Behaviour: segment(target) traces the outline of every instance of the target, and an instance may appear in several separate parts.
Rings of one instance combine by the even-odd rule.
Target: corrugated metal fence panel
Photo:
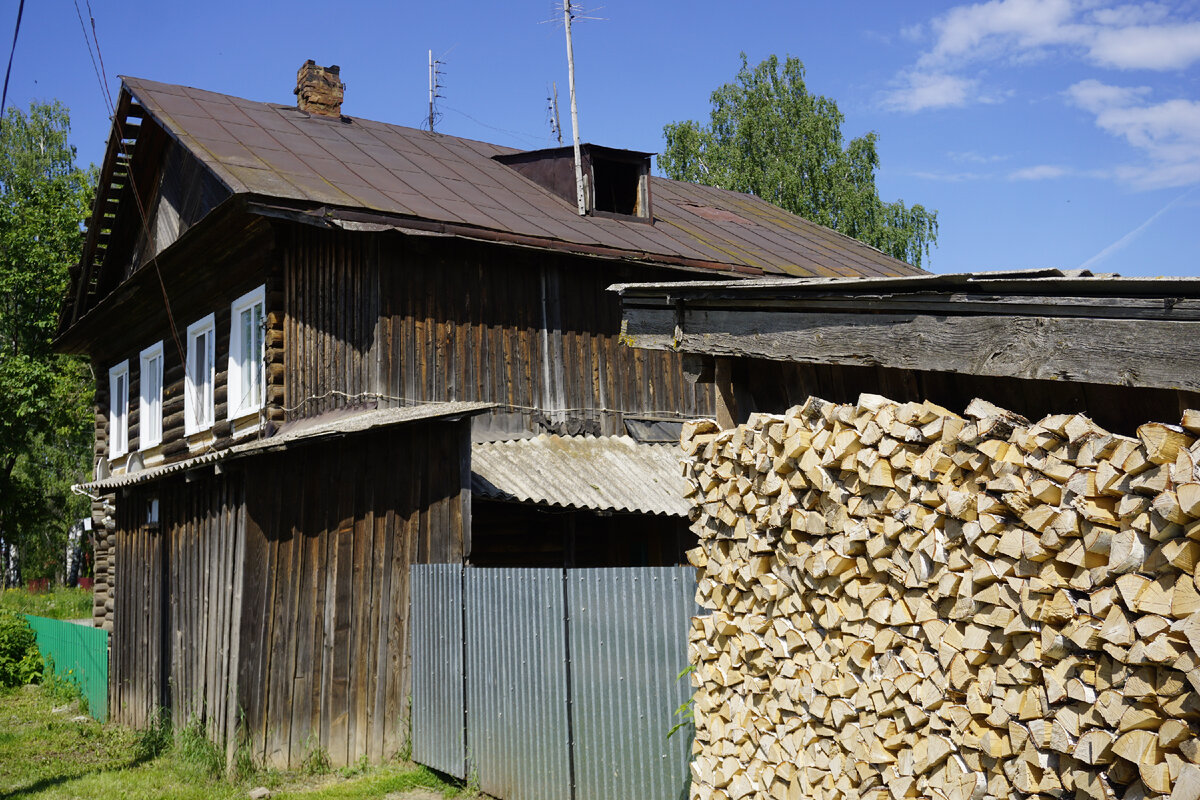
[[[467,778],[466,767],[463,666],[463,617],[462,566],[455,564],[415,565],[411,568],[411,607],[410,622],[412,634],[412,759],[417,762],[462,779]]]
[[[107,721],[108,663],[108,633],[101,629],[69,622],[30,615],[25,615],[36,636],[38,646],[44,659],[52,662],[56,674],[77,684],[88,704],[89,714],[101,722]]]
[[[467,665],[468,759],[482,792],[509,800],[565,800],[570,797],[570,778],[565,649],[563,572],[559,569],[466,569],[465,574]]]
[[[575,800],[609,800],[613,798],[638,798],[642,800],[671,800],[688,795],[691,737],[685,728],[668,739],[669,730],[678,720],[674,711],[692,695],[690,680],[677,677],[687,665],[687,634],[691,617],[700,611],[695,603],[695,570],[690,567],[568,570],[568,600],[576,789]]]

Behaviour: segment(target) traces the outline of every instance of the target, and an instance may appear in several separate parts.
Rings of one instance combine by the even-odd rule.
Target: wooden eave
[[[166,249],[127,277],[81,316],[60,332],[53,344],[57,352],[76,354],[91,354],[95,350],[94,341],[105,331],[124,324],[139,303],[161,306],[164,302],[164,285],[173,310],[178,304],[179,299],[197,288],[187,286],[188,278],[183,268],[194,253],[203,253],[216,259],[216,254],[237,249],[248,244],[246,240],[230,241],[229,231],[236,225],[241,231],[262,219],[257,215],[246,215],[246,198],[235,195],[224,201],[201,221],[188,229]]]
[[[724,357],[742,357],[815,364],[877,367],[1191,391],[1200,391],[1200,280],[1173,281],[1070,276],[1055,272],[1036,277],[975,276],[978,280],[954,280],[955,276],[933,276],[929,279],[810,282],[782,281],[771,282],[620,286],[625,341],[632,346]]]

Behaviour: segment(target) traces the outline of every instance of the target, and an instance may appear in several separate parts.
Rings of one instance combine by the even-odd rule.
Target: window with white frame
[[[128,452],[129,373],[129,362],[125,359],[109,370],[109,398],[110,402],[108,428],[108,455],[110,459],[120,457]]]
[[[265,286],[260,286],[237,299],[231,306],[231,324],[228,369],[228,418],[232,420],[258,411],[262,408],[264,400],[264,308]]]
[[[190,435],[210,429],[214,421],[215,330],[214,315],[210,314],[189,326],[187,330],[187,353],[186,357],[184,405],[185,417],[185,434]]]
[[[140,392],[139,413],[139,447],[143,450],[159,445],[162,440],[163,345],[161,341],[141,351],[139,379]]]

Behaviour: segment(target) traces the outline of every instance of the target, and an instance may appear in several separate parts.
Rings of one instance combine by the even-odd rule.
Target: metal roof
[[[566,437],[543,434],[536,438],[475,444],[472,448],[472,491],[485,497],[564,507],[686,516],[690,505],[685,498],[686,484],[680,472],[681,449],[675,445],[638,443],[629,437]]]
[[[867,245],[778,208],[754,196],[699,185],[651,177],[654,222],[596,216],[579,217],[572,205],[492,157],[519,152],[496,145],[357,118],[323,118],[289,106],[251,101],[207,91],[133,78],[123,78],[125,87],[150,116],[216,174],[233,192],[318,208],[363,210],[392,217],[396,228],[436,224],[435,231],[589,254],[747,273],[804,276],[874,276],[923,274],[921,270]]]
[[[265,452],[281,450],[318,441],[421,420],[450,419],[477,414],[493,408],[494,404],[478,402],[447,402],[422,404],[418,406],[351,412],[340,411],[302,420],[294,425],[286,426],[273,436],[234,445],[224,450],[214,451],[169,464],[114,476],[73,487],[88,492],[107,492],[156,480],[171,475],[215,463]]]

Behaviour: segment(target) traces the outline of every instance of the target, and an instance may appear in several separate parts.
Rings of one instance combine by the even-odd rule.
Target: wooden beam
[[[716,416],[718,425],[723,429],[728,429],[733,427],[737,424],[738,410],[732,378],[732,360],[728,358],[716,358],[714,368],[714,380],[716,391]]]
[[[625,308],[627,342],[636,347],[806,363],[870,366],[979,375],[1200,391],[1200,322],[1056,317],[891,314],[763,312],[687,308],[683,314],[680,337],[673,308]]]

